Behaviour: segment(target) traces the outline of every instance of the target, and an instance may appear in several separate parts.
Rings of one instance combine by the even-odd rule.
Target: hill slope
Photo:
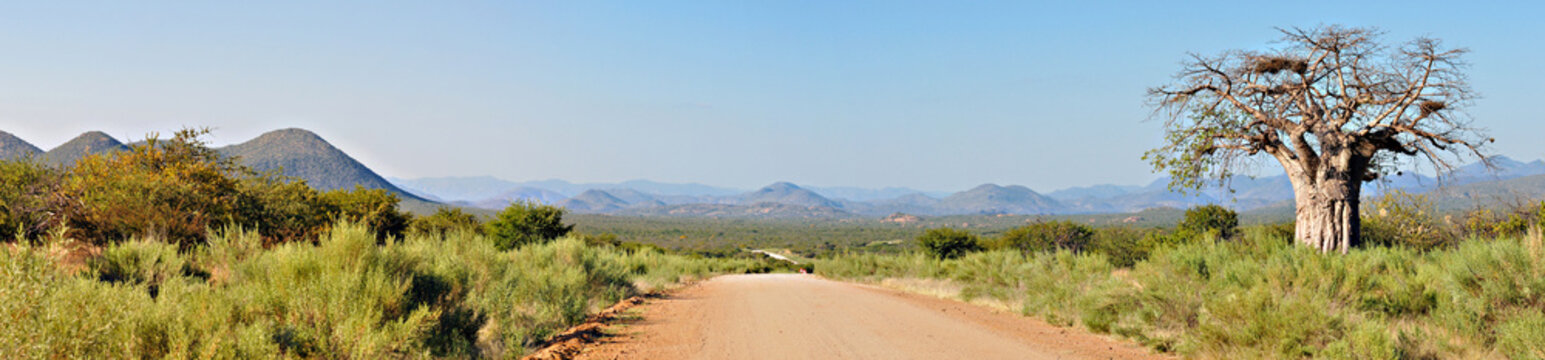
[[[70,165],[89,154],[111,151],[121,151],[129,149],[123,143],[100,131],[91,131],[82,134],[63,144],[44,153],[43,158],[46,162],[57,165]]]
[[[224,156],[237,156],[242,163],[259,171],[282,169],[284,175],[295,177],[305,180],[309,185],[320,190],[350,189],[357,185],[372,189],[384,189],[397,194],[407,200],[424,200],[395,186],[359,162],[310,131],[292,128],[269,132],[246,142],[218,149]]]
[[[9,160],[34,156],[42,153],[43,151],[35,146],[7,132],[0,131],[0,160]]]
[[[604,191],[598,190],[588,190],[573,197],[560,201],[556,205],[578,213],[606,213],[616,211],[629,206],[630,204]]]
[[[1046,214],[1057,213],[1065,211],[1065,206],[1058,201],[1035,192],[1023,186],[1014,185],[1005,187],[994,184],[984,184],[970,190],[953,194],[941,200],[938,205],[940,209],[948,213],[961,214]]]
[[[787,182],[777,182],[759,190],[741,195],[737,200],[741,204],[775,203],[808,207],[820,207],[841,208],[842,204],[826,198],[814,192]]]

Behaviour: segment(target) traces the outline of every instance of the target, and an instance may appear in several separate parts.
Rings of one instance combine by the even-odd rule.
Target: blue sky
[[[962,190],[981,183],[1023,184],[1042,191],[1096,183],[1141,184],[1158,178],[1138,157],[1161,140],[1157,122],[1145,122],[1144,90],[1167,82],[1186,53],[1267,47],[1277,36],[1272,27],[1338,24],[1382,27],[1392,43],[1427,34],[1471,50],[1471,82],[1482,97],[1470,110],[1480,126],[1491,129],[1497,153],[1527,160],[1545,157],[1540,99],[1545,99],[1545,31],[1538,3],[1397,1],[1342,5],[1338,2],[925,2],[750,1],[744,2],[292,2],[234,3],[56,1],[0,3],[0,128],[49,149],[86,130],[102,130],[122,139],[189,126],[213,126],[216,145],[238,142],[284,126],[310,128],[384,175],[406,177],[489,175],[515,180],[615,181],[641,179],[751,188],[782,180],[821,186],[903,186],[929,190]]]

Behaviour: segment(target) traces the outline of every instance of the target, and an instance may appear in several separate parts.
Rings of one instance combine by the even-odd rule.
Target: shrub
[[[377,239],[382,240],[393,237],[400,238],[407,229],[412,219],[411,215],[396,208],[401,199],[396,195],[384,189],[368,189],[357,185],[353,190],[335,190],[322,193],[321,197],[334,212],[338,219],[353,222],[360,222],[376,232]]]
[[[928,230],[916,239],[919,246],[929,256],[939,259],[952,259],[967,253],[982,250],[978,237],[974,234],[965,231],[948,228],[936,228]]]
[[[53,225],[47,214],[51,208],[56,207],[54,194],[58,191],[60,183],[60,173],[32,158],[12,160],[0,160],[0,241],[14,241],[20,239],[37,238]]]
[[[170,140],[162,141],[153,137],[127,151],[89,155],[79,160],[67,172],[61,191],[73,204],[60,210],[77,232],[78,237],[102,243],[119,241],[134,237],[152,237],[180,244],[185,247],[202,241],[205,230],[215,224],[233,219],[240,201],[237,180],[232,175],[244,170],[228,158],[222,158],[199,139],[208,130],[181,130]]]
[[[1130,267],[1147,258],[1152,249],[1151,244],[1143,242],[1144,238],[1155,231],[1150,229],[1140,229],[1128,227],[1108,227],[1096,229],[1090,241],[1088,252],[1103,255],[1110,261],[1111,265],[1119,267]]]
[[[1075,252],[1082,252],[1090,243],[1095,231],[1087,226],[1068,221],[1053,221],[1049,222],[1039,222],[1006,231],[995,243],[995,248],[1009,248],[1016,249],[1022,252],[1038,252],[1060,250],[1069,250]]]
[[[100,281],[118,282],[136,285],[146,285],[152,297],[156,296],[159,287],[162,283],[184,275],[187,270],[187,262],[180,256],[176,245],[146,240],[139,240],[114,244],[105,249],[100,256],[89,260],[87,265]]]
[[[1186,234],[1196,234],[1215,233],[1217,238],[1222,239],[1232,238],[1238,225],[1238,214],[1232,210],[1215,204],[1197,206],[1187,209],[1182,220],[1177,225],[1177,231]]]
[[[315,240],[332,222],[331,218],[338,210],[303,180],[287,178],[271,173],[267,174],[257,174],[242,179],[239,184],[239,190],[243,198],[238,211],[242,224],[256,229],[271,243]]]
[[[440,207],[431,215],[414,218],[409,227],[411,233],[435,236],[441,236],[458,231],[464,231],[478,233],[482,233],[482,224],[475,215],[466,212],[458,207]]]
[[[1427,196],[1407,193],[1396,189],[1366,203],[1362,211],[1361,238],[1367,244],[1383,246],[1401,246],[1424,250],[1451,245],[1454,238],[1434,216],[1436,212],[1435,207]]]
[[[561,208],[525,200],[512,203],[498,214],[494,220],[485,224],[485,231],[492,239],[500,250],[506,250],[520,247],[528,244],[543,243],[568,234],[574,226],[562,224],[562,217],[565,211]]]

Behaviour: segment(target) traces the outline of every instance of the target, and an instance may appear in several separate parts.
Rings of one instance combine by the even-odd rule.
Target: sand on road
[[[642,305],[638,318],[612,327],[610,331],[618,334],[586,348],[579,359],[1126,359],[1165,358],[1140,347],[1072,329],[1052,326],[1034,319],[959,302],[794,274],[720,276]]]

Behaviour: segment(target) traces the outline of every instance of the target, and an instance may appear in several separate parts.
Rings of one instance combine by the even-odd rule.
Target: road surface
[[[1121,343],[1073,329],[1056,327],[1025,317],[947,300],[793,274],[720,276],[642,306],[639,318],[615,325],[608,331],[618,334],[586,348],[579,359],[1127,359],[1162,358],[1134,345]]]

